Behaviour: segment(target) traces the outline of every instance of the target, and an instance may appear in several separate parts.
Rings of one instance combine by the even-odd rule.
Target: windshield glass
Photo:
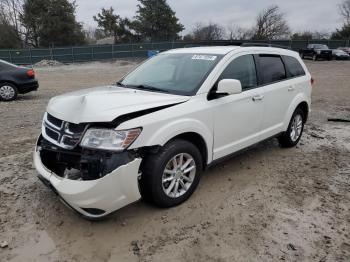
[[[318,44],[313,46],[315,47],[313,48],[318,49],[329,49],[327,45],[324,45]]]
[[[197,91],[208,75],[218,62],[223,57],[219,55],[199,54],[177,53],[165,54],[160,54],[154,57],[142,64],[124,78],[119,84],[127,87],[175,94],[182,95],[194,95]]]

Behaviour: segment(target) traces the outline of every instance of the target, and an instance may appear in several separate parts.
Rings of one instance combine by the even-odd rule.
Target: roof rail
[[[290,50],[291,48],[290,46],[286,46],[273,44],[267,43],[244,43],[240,46],[243,47],[252,47],[256,46],[261,47],[273,47],[277,48],[288,49]]]

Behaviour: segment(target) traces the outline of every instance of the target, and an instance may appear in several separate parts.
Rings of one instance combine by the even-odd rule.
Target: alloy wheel
[[[162,187],[164,192],[168,197],[173,198],[177,198],[183,195],[188,191],[192,184],[196,175],[196,164],[193,157],[187,153],[180,153],[169,160],[164,169],[162,177]]]
[[[13,99],[13,98],[15,95],[15,91],[13,87],[8,85],[5,85],[0,87],[0,97],[5,100],[9,100]]]
[[[292,122],[290,132],[290,137],[293,142],[297,141],[301,135],[303,126],[303,119],[301,115],[300,114],[296,114],[293,119]]]

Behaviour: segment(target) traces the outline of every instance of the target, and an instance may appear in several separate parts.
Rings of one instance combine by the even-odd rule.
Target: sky
[[[211,22],[220,24],[225,27],[234,24],[239,26],[248,28],[253,26],[257,13],[270,5],[277,4],[286,15],[288,23],[293,31],[315,30],[332,32],[336,28],[341,26],[341,19],[338,13],[338,5],[342,0],[277,0],[273,1],[269,0],[192,0],[168,0],[168,3],[175,12],[180,21],[187,28],[181,34],[183,35],[191,31],[196,23],[200,22],[205,23]],[[98,27],[92,17],[98,13],[102,7],[108,8],[112,5],[116,13],[123,17],[133,18],[137,9],[138,0],[77,0],[78,7],[77,10],[77,20],[84,23],[85,27]]]

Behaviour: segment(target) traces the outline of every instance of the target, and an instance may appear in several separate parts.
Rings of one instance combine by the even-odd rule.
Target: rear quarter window
[[[261,74],[261,84],[268,84],[286,79],[286,71],[282,60],[280,56],[278,55],[259,55],[259,66]]]
[[[305,74],[305,72],[302,66],[299,61],[295,58],[290,56],[283,56],[283,59],[285,63],[288,74],[288,77],[292,77],[304,76]]]

